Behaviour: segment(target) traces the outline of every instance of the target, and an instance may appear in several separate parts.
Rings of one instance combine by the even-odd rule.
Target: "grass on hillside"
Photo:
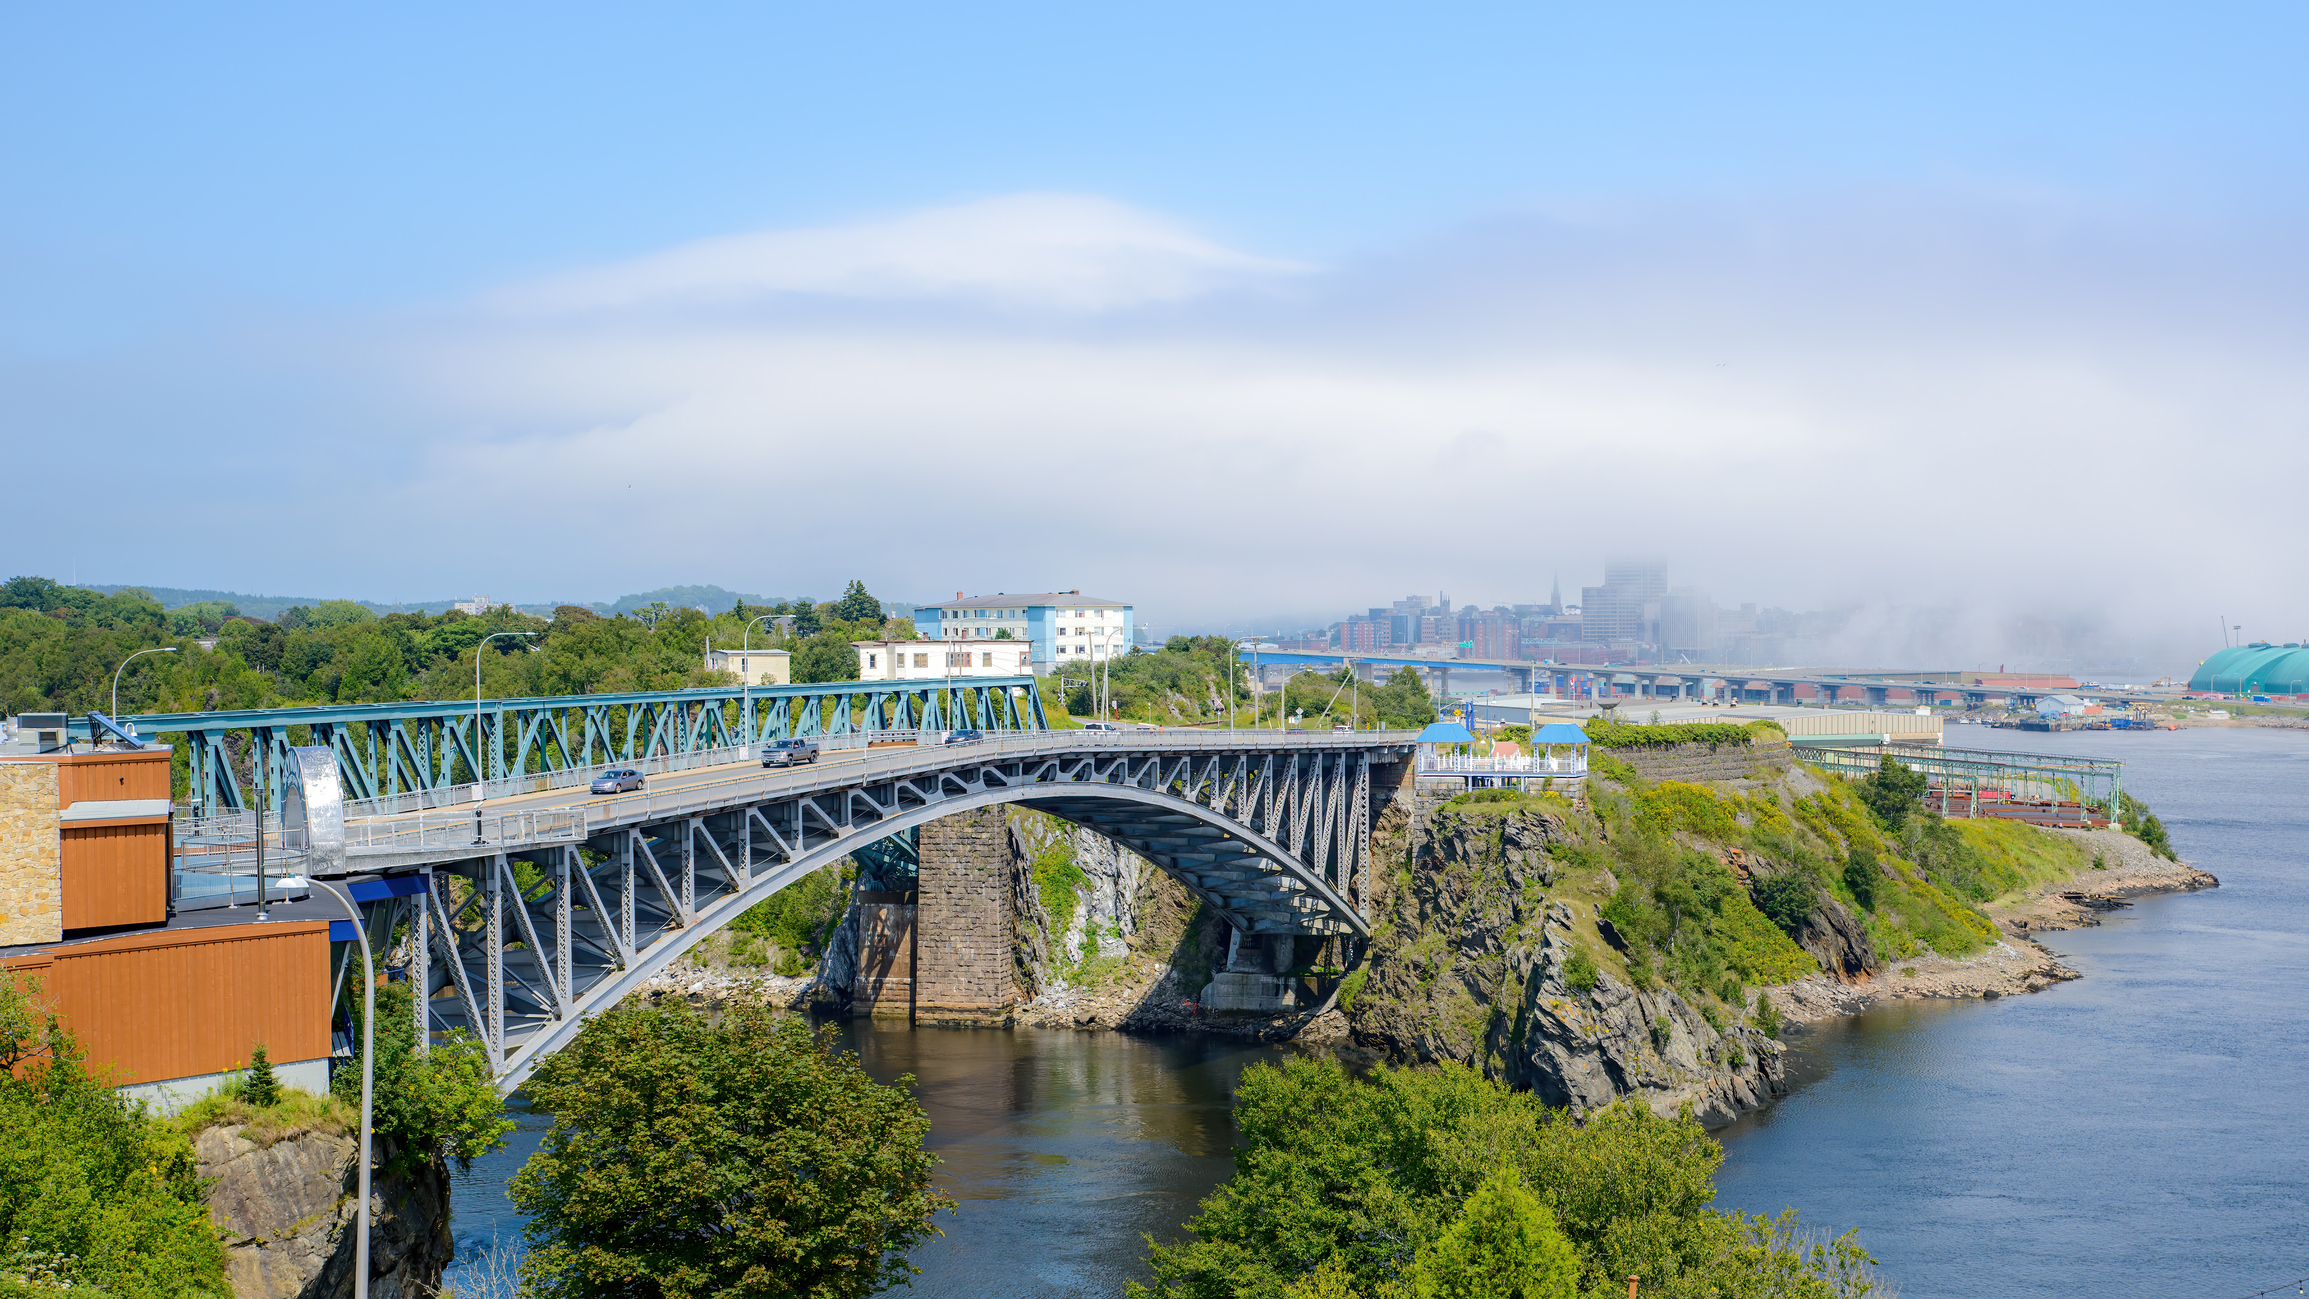
[[[219,1091],[199,1100],[174,1116],[173,1123],[189,1137],[216,1126],[243,1125],[242,1136],[263,1148],[303,1131],[318,1131],[334,1135],[358,1130],[359,1113],[331,1095],[315,1095],[283,1084],[278,1102],[269,1106],[254,1105],[245,1098],[245,1080],[237,1076],[229,1080]]]

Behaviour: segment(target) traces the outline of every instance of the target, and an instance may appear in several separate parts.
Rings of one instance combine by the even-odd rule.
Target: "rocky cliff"
[[[1394,805],[1381,820],[1374,856],[1406,863],[1382,882],[1367,975],[1347,1000],[1348,1023],[1357,1043],[1402,1061],[1467,1063],[1555,1104],[1585,1111],[1634,1094],[1666,1114],[1688,1103],[1707,1123],[1718,1124],[1766,1103],[1784,1088],[1780,1044],[1755,1027],[1731,1022],[1664,986],[1641,988],[1609,971],[1609,941],[1597,907],[1617,888],[1608,871],[1565,869],[1551,848],[1572,841],[1565,812],[1534,799],[1499,811],[1453,808],[1422,799]]]
[[[276,1133],[230,1124],[205,1129],[194,1137],[200,1175],[210,1181],[209,1212],[227,1247],[227,1277],[238,1299],[349,1299],[354,1291],[357,1138],[351,1133],[318,1129]],[[437,1162],[412,1174],[378,1171],[373,1178],[369,1293],[375,1299],[428,1299],[438,1291],[444,1268],[455,1254],[449,1224],[449,1187],[446,1169]],[[394,1153],[381,1145],[377,1153],[381,1164]]]

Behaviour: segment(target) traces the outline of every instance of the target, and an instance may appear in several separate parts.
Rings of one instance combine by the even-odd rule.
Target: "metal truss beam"
[[[289,746],[323,744],[335,752],[348,798],[367,799],[467,782],[484,766],[488,777],[624,762],[792,737],[967,726],[994,732],[1047,730],[1033,676],[935,681],[852,682],[485,700],[477,720],[473,700],[422,701],[125,717],[144,736],[179,735],[190,767],[190,801],[216,811],[243,809],[260,780],[276,804]]]
[[[509,1091],[573,1034],[586,1015],[604,1009],[754,905],[826,865],[885,844],[902,859],[921,824],[970,809],[1018,804],[1082,825],[1143,856],[1242,932],[1367,938],[1371,767],[1407,756],[1407,735],[1344,745],[1332,736],[1301,752],[1268,741],[1255,751],[1133,751],[1109,738],[1078,751],[1008,753],[925,751],[909,770],[829,768],[811,786],[760,789],[709,807],[668,808],[643,821],[595,827],[583,846],[499,847],[432,862],[424,931],[431,939],[413,968],[431,1029],[467,1030],[487,1045],[500,1085]],[[523,894],[513,862],[524,855],[545,879]]]

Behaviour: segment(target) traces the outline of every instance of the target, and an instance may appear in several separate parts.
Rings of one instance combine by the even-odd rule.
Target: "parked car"
[[[944,743],[948,745],[972,743],[981,741],[985,738],[984,731],[976,729],[953,730],[947,733]]]
[[[644,777],[638,770],[622,768],[607,770],[588,787],[592,794],[611,794],[642,790],[644,786]]]
[[[1093,721],[1083,723],[1081,729],[1095,731],[1116,731],[1120,729],[1116,724],[1107,722]]]
[[[761,750],[761,762],[764,767],[777,767],[813,763],[818,760],[820,750],[818,742],[812,739],[783,739],[766,743]]]

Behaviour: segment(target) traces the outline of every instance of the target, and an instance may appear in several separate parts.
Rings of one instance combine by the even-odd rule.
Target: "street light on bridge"
[[[484,636],[476,647],[475,694],[475,730],[473,740],[473,757],[476,781],[475,818],[475,844],[483,843],[481,808],[486,796],[486,765],[482,753],[482,717],[481,670],[485,646],[490,640],[500,637],[535,637],[539,633],[523,631],[499,631]]]
[[[110,716],[117,720],[119,715],[118,704],[118,689],[122,674],[128,664],[136,658],[145,654],[178,652],[178,648],[173,646],[163,646],[136,651],[123,660],[117,669],[112,687]]]

